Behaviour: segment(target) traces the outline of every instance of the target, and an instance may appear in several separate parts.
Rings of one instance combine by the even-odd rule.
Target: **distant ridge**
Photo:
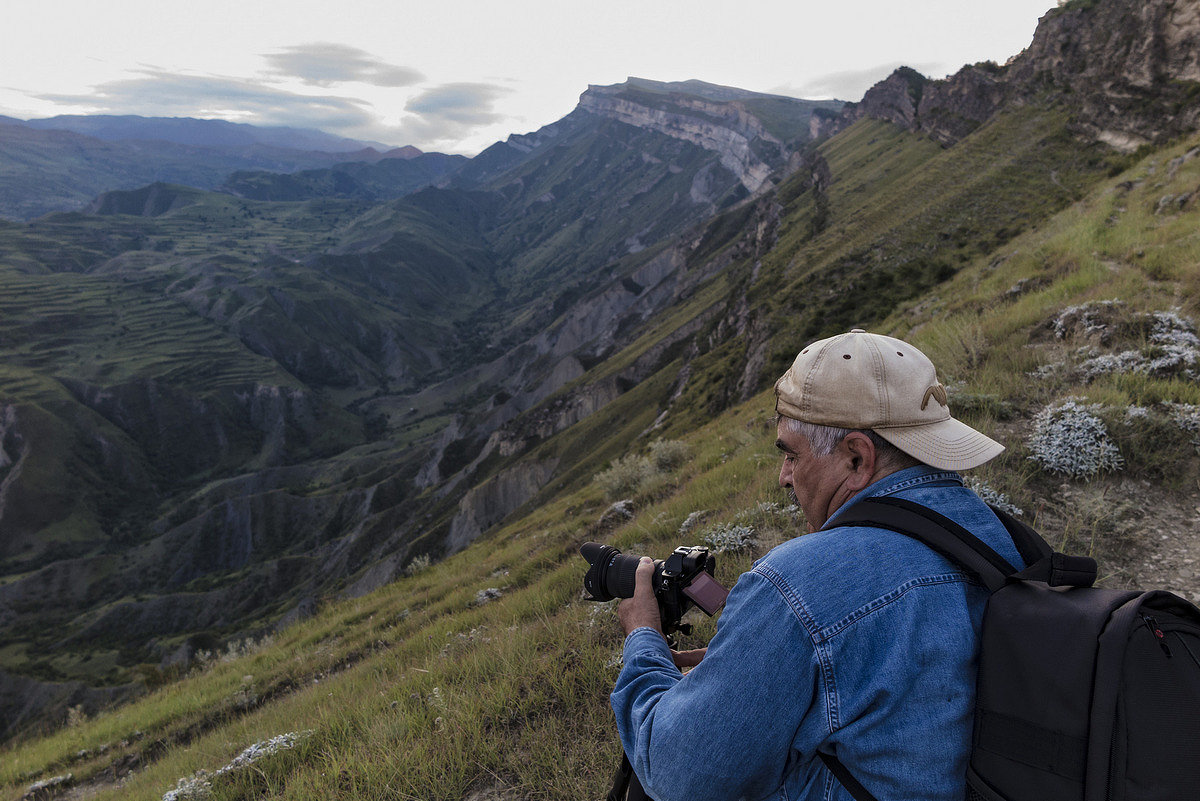
[[[40,130],[65,130],[107,141],[154,140],[202,147],[241,147],[261,145],[298,150],[313,150],[327,152],[351,152],[369,148],[382,152],[392,150],[393,146],[377,142],[351,139],[328,134],[318,130],[292,127],[266,127],[215,119],[148,117],[133,115],[62,115],[16,122]]]
[[[785,98],[791,100],[797,99],[781,95],[757,92],[739,88],[713,84],[701,80],[691,79],[683,81],[665,82],[631,76],[625,82],[626,86],[653,91],[691,95],[722,102],[740,100],[751,98]]]
[[[76,116],[27,121],[0,116],[0,217],[26,221],[51,212],[83,208],[104,191],[132,190],[157,181],[209,189],[222,185],[233,172],[266,171],[281,173],[327,168],[339,163],[395,161],[403,165],[427,155],[435,163],[441,154],[424,154],[413,146],[392,148],[376,143],[354,141],[302,129],[271,129],[214,120]]]

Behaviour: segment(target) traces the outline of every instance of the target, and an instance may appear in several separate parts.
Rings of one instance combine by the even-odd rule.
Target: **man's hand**
[[[634,629],[642,627],[650,627],[662,634],[659,606],[653,592],[652,583],[655,562],[649,557],[642,557],[635,572],[635,587],[633,596],[621,601],[618,608],[619,619],[627,637]]]
[[[708,648],[701,648],[692,650],[680,651],[672,651],[672,657],[676,667],[682,669],[694,667],[700,663]]]

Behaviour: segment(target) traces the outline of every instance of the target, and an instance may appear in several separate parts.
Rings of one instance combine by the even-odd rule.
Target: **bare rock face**
[[[69,707],[79,707],[90,713],[136,696],[142,688],[132,685],[104,688],[90,688],[79,682],[48,682],[13,674],[0,670],[0,738],[4,739],[25,730],[50,717],[65,718]]]
[[[887,120],[906,128],[913,128],[917,122],[917,111],[927,79],[919,73],[909,68],[899,68],[886,79],[872,87],[853,111],[855,119],[866,117]]]
[[[1052,11],[1041,19],[1032,43],[1010,66],[1008,81],[1027,92],[1048,84],[1079,95],[1083,127],[1094,137],[1124,149],[1196,129],[1200,121],[1200,106],[1194,99],[1195,82],[1200,82],[1200,3],[1195,0],[1103,0],[1090,8],[1076,7]]]
[[[1002,68],[992,64],[968,65],[946,80],[930,81],[909,68],[901,68],[868,91],[861,102],[847,105],[837,117],[814,115],[814,134],[829,136],[864,117],[887,120],[950,145],[969,134],[1003,106],[1039,98],[1056,99],[1073,110],[1076,131],[1121,150],[1130,150],[1149,142],[1159,142],[1200,127],[1200,104],[1195,101],[1200,85],[1200,0],[1100,0],[1094,3],[1078,2],[1054,9],[1041,18],[1031,45]]]
[[[447,552],[454,552],[462,549],[487,529],[530,500],[551,478],[557,465],[557,459],[542,462],[522,463],[502,473],[491,480],[467,492],[459,504],[459,512],[452,520],[446,546]]]
[[[956,75],[945,81],[925,82],[917,112],[923,131],[944,145],[949,145],[961,139],[977,128],[998,110],[1006,98],[1006,85],[998,78],[997,71],[984,66],[965,66]]]
[[[785,144],[766,130],[761,121],[740,101],[733,99],[721,100],[674,92],[653,103],[626,93],[627,83],[613,86],[590,86],[580,98],[579,109],[688,142],[720,155],[720,164],[735,176],[750,193],[761,190],[787,153]]]
[[[24,463],[28,456],[29,447],[17,427],[17,409],[14,404],[0,405],[0,522],[4,517],[8,490],[20,476]]]

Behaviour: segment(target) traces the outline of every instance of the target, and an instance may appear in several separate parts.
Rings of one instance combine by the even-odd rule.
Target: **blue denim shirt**
[[[611,697],[622,744],[649,795],[658,801],[692,801],[770,798],[852,800],[815,754],[832,752],[878,800],[962,801],[972,728],[978,633],[988,592],[941,556],[905,535],[871,527],[847,526],[801,536],[776,547],[737,580],[704,660],[685,676],[674,666],[667,644],[653,628],[636,628],[624,642],[624,664]],[[1014,565],[1023,564],[1001,522],[957,474],[923,466],[898,471],[869,486],[846,504],[881,494],[905,498],[932,507],[981,538]]]

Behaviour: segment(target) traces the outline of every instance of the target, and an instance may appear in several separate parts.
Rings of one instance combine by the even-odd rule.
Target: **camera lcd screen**
[[[707,614],[711,616],[722,608],[728,595],[729,591],[717,582],[707,572],[700,572],[696,577],[687,587],[683,588],[683,593]]]

